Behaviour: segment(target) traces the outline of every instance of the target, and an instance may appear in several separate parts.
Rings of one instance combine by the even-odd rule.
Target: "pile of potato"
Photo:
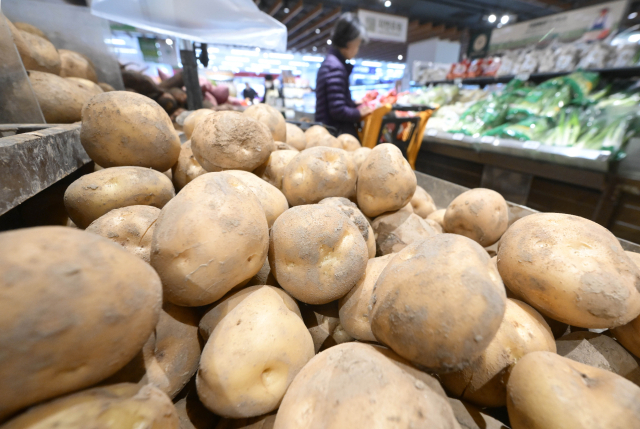
[[[40,227],[0,233],[0,420],[3,428],[292,428],[506,428],[640,428],[640,272],[637,255],[627,254],[612,233],[587,219],[561,214],[534,214],[510,223],[508,203],[494,190],[476,189],[461,194],[445,209],[438,210],[397,147],[386,143],[366,150],[351,136],[332,137],[322,126],[301,131],[268,106],[255,106],[244,113],[197,111],[184,122],[189,141],[181,146],[167,115],[155,102],[135,93],[112,92],[95,95],[82,107],[82,144],[93,159],[106,168],[80,178],[67,189],[64,203],[76,227]],[[492,258],[487,249],[498,244],[497,256]],[[172,168],[172,181],[161,172]]]
[[[47,123],[73,123],[81,120],[81,112],[83,107],[94,95],[115,90],[111,85],[99,82],[95,67],[89,58],[79,53],[64,49],[57,50],[41,30],[30,24],[17,22],[13,24],[0,13],[0,18],[6,21],[21,59],[29,77],[30,83]]]

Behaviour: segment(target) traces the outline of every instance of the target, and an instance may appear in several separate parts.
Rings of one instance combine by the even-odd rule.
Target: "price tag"
[[[529,80],[530,78],[530,74],[526,73],[522,73],[515,76],[515,79],[517,79],[525,82]]]
[[[494,142],[495,138],[490,136],[485,136],[480,139],[481,143],[485,143],[490,144]]]
[[[538,142],[532,141],[528,141],[524,143],[523,144],[523,148],[526,149],[536,150],[540,147],[540,143]]]
[[[426,132],[427,135],[431,137],[434,137],[438,135],[438,130],[434,129],[427,129]]]
[[[461,133],[457,133],[452,136],[452,139],[458,141],[462,141],[464,139],[465,135],[466,134]]]

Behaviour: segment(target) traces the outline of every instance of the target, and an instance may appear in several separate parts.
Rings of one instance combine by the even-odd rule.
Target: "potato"
[[[266,415],[257,417],[242,419],[222,419],[216,427],[216,429],[273,429],[276,417],[276,413],[275,411]]]
[[[104,92],[109,92],[116,91],[114,87],[109,84],[104,82],[102,82],[98,83],[98,85],[103,91]]]
[[[356,164],[358,172],[361,166],[372,151],[372,149],[365,147],[361,147],[352,152],[351,153],[351,154]]]
[[[376,146],[365,160],[358,172],[357,195],[358,205],[366,216],[375,217],[387,212],[396,211],[408,204],[414,195],[417,185],[417,179],[407,160],[403,156],[401,151],[394,145],[386,143]]]
[[[16,28],[22,31],[35,35],[44,39],[48,40],[48,39],[44,33],[38,28],[30,24],[23,22],[15,22],[14,24]]]
[[[458,422],[463,429],[510,429],[494,418],[481,412],[480,410],[473,406],[456,399],[451,398],[447,398],[449,403]]]
[[[348,134],[342,134],[337,138],[341,145],[342,149],[347,150],[345,151],[353,152],[362,147],[359,140],[355,136]]]
[[[260,271],[247,282],[246,287],[250,286],[267,285],[279,287],[279,286],[273,275],[269,264],[268,259],[266,259]]]
[[[437,222],[431,219],[426,219],[425,221],[436,233],[440,234],[444,233],[444,231],[441,225]]]
[[[73,77],[82,78],[98,84],[98,80],[95,68],[91,61],[88,58],[81,54],[72,50],[60,49],[59,53],[61,61],[61,65],[60,76],[65,77]]]
[[[269,130],[272,135],[274,141],[286,142],[287,136],[287,129],[285,120],[283,114],[273,107],[266,104],[256,104],[248,107],[244,112],[244,114],[264,124]]]
[[[375,284],[384,269],[394,255],[386,255],[381,257],[370,259],[367,264],[365,275],[359,280],[349,293],[339,300],[339,315],[341,324],[346,332],[357,340],[371,342],[377,341],[371,329],[371,324],[369,312],[369,307]]]
[[[25,31],[20,31],[23,29],[18,29],[12,22],[3,15],[0,18],[0,20],[4,20],[8,27],[11,33],[11,35],[22,61],[26,68],[26,64],[34,61],[31,57],[29,45],[25,39],[22,35]]]
[[[359,428],[452,428],[460,428],[446,399],[433,391],[423,382],[402,369],[372,346],[358,343],[348,343],[333,347],[316,356],[300,371],[284,396],[276,417],[274,429],[301,429],[322,427],[336,429]]]
[[[345,150],[323,147],[308,149],[300,153],[289,162],[284,171],[282,183],[282,190],[291,206],[296,206],[306,204],[315,204],[327,197],[342,197],[349,198],[355,195],[356,188],[357,172],[353,161]]]
[[[345,198],[335,197],[330,198],[325,198],[318,203],[332,206],[340,210],[344,214],[357,226],[366,242],[369,254],[369,258],[374,258],[376,254],[376,245],[374,232],[368,220],[358,208],[356,204]]]
[[[194,111],[185,118],[183,128],[186,138],[190,140],[196,125],[203,119],[207,116],[215,113],[213,110],[205,108]]]
[[[328,147],[340,149],[343,149],[343,145],[338,139],[328,133],[324,134],[322,133],[311,139],[308,137],[307,142],[306,149],[317,147]]]
[[[534,351],[543,351],[556,352],[556,345],[551,330],[540,314],[528,305],[520,301],[508,299],[503,320],[497,333],[493,339],[477,360],[461,371],[440,375],[440,379],[444,387],[456,397],[484,407],[500,407],[506,405],[506,388],[510,372],[514,365],[525,355]]]
[[[286,143],[285,143],[277,141],[273,143],[275,143],[275,150],[292,150],[298,152],[299,152],[296,148]]]
[[[193,180],[170,202],[163,209],[157,221],[152,241],[151,263],[163,281],[165,299],[177,305],[188,306],[200,306],[210,304],[221,298],[233,288],[247,281],[259,272],[267,256],[269,231],[265,215],[259,201],[250,188],[231,174],[223,173],[208,173]]]
[[[442,226],[444,232],[444,216],[446,212],[446,209],[441,209],[433,212],[429,215],[427,216],[427,220],[431,220],[436,222]]]
[[[372,225],[375,235],[377,254],[381,255],[385,255],[398,252],[411,243],[416,242],[435,236],[438,232],[433,228],[423,219],[417,215],[400,209],[399,211],[382,215],[378,217],[373,221]]]
[[[54,45],[46,39],[25,31],[18,30],[29,49],[28,55],[21,55],[24,66],[26,70],[36,71],[50,73],[56,75],[60,75],[61,69],[61,59],[59,54]]]
[[[302,318],[311,335],[313,341],[315,353],[318,353],[336,345],[352,341],[355,339],[347,333],[342,326],[339,317],[339,312],[338,301],[334,301],[329,303],[321,305],[308,305],[301,302],[300,307]]]
[[[160,213],[160,209],[151,206],[135,205],[112,210],[94,221],[87,227],[86,231],[94,233],[106,238],[120,245],[128,251],[147,262],[150,262],[150,255],[151,239],[153,234],[155,223]]]
[[[130,166],[149,167],[161,172],[168,170],[177,162],[180,152],[180,140],[174,129],[170,118],[158,103],[142,95],[126,91],[114,91],[94,96],[82,109],[81,143],[91,158],[103,167]]]
[[[290,145],[296,149],[296,150],[301,151],[306,148],[306,137],[304,132],[297,126],[293,124],[286,123],[286,143]]]
[[[221,111],[204,117],[196,126],[191,139],[193,152],[196,159],[205,170],[212,172],[223,170],[239,170],[252,171],[268,160],[269,156],[275,149],[274,141],[267,127],[248,115],[244,115],[238,112],[228,111]]]
[[[253,173],[282,191],[282,182],[285,168],[291,160],[297,156],[299,152],[285,150],[283,151],[276,151],[272,152],[267,161],[257,168]]]
[[[228,170],[227,173],[233,175],[244,183],[255,194],[264,210],[269,228],[271,227],[277,218],[289,208],[287,200],[283,193],[274,186],[265,181],[254,174],[245,171],[237,170]]]
[[[146,205],[161,208],[176,195],[171,181],[162,173],[152,170],[139,167],[115,167],[97,171],[81,177],[72,183],[67,189],[64,196],[64,202],[68,215],[76,225],[83,229],[88,227],[92,222],[115,209],[137,205]]]
[[[180,423],[180,429],[215,429],[220,419],[220,418],[207,409],[201,402],[198,396],[195,381],[195,376],[190,381],[174,400],[174,404],[177,412]]]
[[[195,158],[193,154],[190,141],[186,141],[182,146],[178,160],[172,168],[172,179],[175,189],[179,191],[196,178],[208,172],[201,167],[201,166]]]
[[[508,384],[507,405],[512,428],[542,429],[557,428],[569,429],[590,428],[640,428],[640,411],[637,406],[640,401],[640,388],[629,381],[611,372],[579,363],[550,352],[540,352],[529,353],[520,360],[512,371]]]
[[[289,209],[277,219],[272,228],[268,255],[272,272],[280,285],[294,298],[308,304],[325,304],[340,298],[345,295],[365,273],[368,257],[367,245],[358,228],[348,217],[335,208],[324,205],[307,205]]]
[[[108,240],[93,234],[66,227],[38,227],[0,233],[0,245],[3,250],[0,260],[0,383],[0,420],[31,404],[93,385],[119,370],[139,351],[158,321],[162,300],[161,280],[150,266]]]
[[[412,208],[414,209],[414,213],[426,220],[428,216],[437,210],[437,207],[436,207],[432,197],[421,187],[417,185],[416,191],[411,201]]]
[[[81,120],[81,114],[83,106],[92,98],[93,94],[82,87],[75,82],[60,77],[53,74],[35,71],[27,71],[30,83],[44,116],[45,120],[49,123],[73,123]]]
[[[97,84],[89,80],[77,77],[68,77],[67,79],[77,84],[81,87],[89,92],[93,95],[97,95],[104,92],[101,87]]]
[[[294,377],[313,356],[313,342],[300,317],[287,308],[281,296],[268,287],[262,287],[248,296],[224,317],[213,331],[204,348],[196,381],[199,396],[204,405],[218,415],[231,418],[243,418],[260,416],[276,409]]]
[[[509,212],[507,203],[499,193],[488,189],[478,188],[464,192],[452,201],[445,212],[443,226],[445,231],[466,236],[477,242],[484,247],[490,246],[499,240],[509,226],[508,222]]]
[[[516,221],[503,236],[498,253],[498,269],[505,284],[509,289],[543,314],[561,322],[580,327],[604,329],[625,325],[640,314],[640,293],[636,287],[640,282],[640,271],[625,253],[615,236],[603,227],[586,219],[571,215],[548,213],[537,213]]]
[[[562,337],[556,341],[558,354],[565,357],[584,364],[610,371],[623,377],[631,381],[637,385],[640,384],[640,367],[638,362],[635,358],[613,339],[605,335],[587,331],[579,331],[568,334]]]
[[[640,254],[635,252],[627,251],[625,251],[625,253],[632,261],[636,266],[640,267]]]
[[[108,384],[127,382],[136,383],[140,385],[152,384],[173,399],[181,391],[196,372],[201,350],[198,335],[199,314],[197,309],[177,306],[165,301],[157,326],[140,351],[127,365],[104,382]]]
[[[615,338],[629,351],[638,358],[640,358],[640,316],[630,322],[622,326],[612,329],[611,331]]]
[[[254,292],[264,287],[270,288],[280,296],[288,310],[296,314],[302,319],[299,307],[295,300],[290,297],[285,291],[277,287],[261,285],[257,285],[237,290],[233,290],[211,306],[202,317],[199,324],[199,333],[206,342],[216,327],[222,320],[227,315],[250,295]]]
[[[153,429],[180,429],[177,412],[170,400],[165,394],[152,385],[139,386],[134,384],[123,383],[115,385],[90,389],[67,396],[61,397],[49,402],[36,406],[2,426],[5,429],[56,429],[60,428],[75,429],[93,428],[110,429],[136,429],[142,427]]]
[[[330,134],[328,130],[324,127],[320,125],[314,125],[310,127],[305,131],[305,137],[307,144],[311,141],[314,140],[314,141],[320,136]]]
[[[465,237],[449,234],[441,234],[406,247],[394,256],[377,280],[371,302],[370,317],[374,336],[404,358],[437,372],[450,372],[462,370],[480,356],[498,331],[505,311],[506,293],[499,275],[486,252],[476,243]],[[463,311],[459,311],[460,302],[467,303]]]

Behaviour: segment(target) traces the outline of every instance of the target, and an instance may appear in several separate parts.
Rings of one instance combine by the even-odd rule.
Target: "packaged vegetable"
[[[583,103],[586,98],[597,85],[599,81],[599,74],[594,72],[588,72],[579,70],[565,77],[565,81],[572,87],[575,103]]]
[[[577,66],[577,68],[584,69],[600,69],[605,68],[613,51],[612,47],[603,42],[599,42],[588,46],[590,47],[585,56],[583,56]]]
[[[482,135],[487,136],[496,136],[507,137],[523,141],[538,140],[549,130],[550,124],[550,120],[546,117],[532,116],[516,124],[507,124],[492,130],[487,131]]]
[[[555,67],[555,71],[559,72],[566,71],[574,71],[579,61],[579,50],[576,46],[570,45],[564,45],[559,48],[556,52],[557,56]]]

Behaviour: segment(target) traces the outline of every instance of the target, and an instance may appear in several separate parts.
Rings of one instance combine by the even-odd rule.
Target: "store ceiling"
[[[262,10],[287,25],[289,32],[289,40],[288,49],[295,51],[325,53],[332,26],[341,13],[362,8],[409,17],[408,43],[435,37],[451,40],[460,40],[466,31],[474,31],[492,28],[485,18],[491,14],[516,16],[518,21],[524,21],[580,7],[601,3],[607,0],[416,0],[390,0],[391,6],[385,7],[386,0],[370,0],[366,2],[355,0],[254,0]],[[398,61],[399,55],[406,57],[407,44],[374,42],[363,47],[359,55],[363,58],[384,61]]]

